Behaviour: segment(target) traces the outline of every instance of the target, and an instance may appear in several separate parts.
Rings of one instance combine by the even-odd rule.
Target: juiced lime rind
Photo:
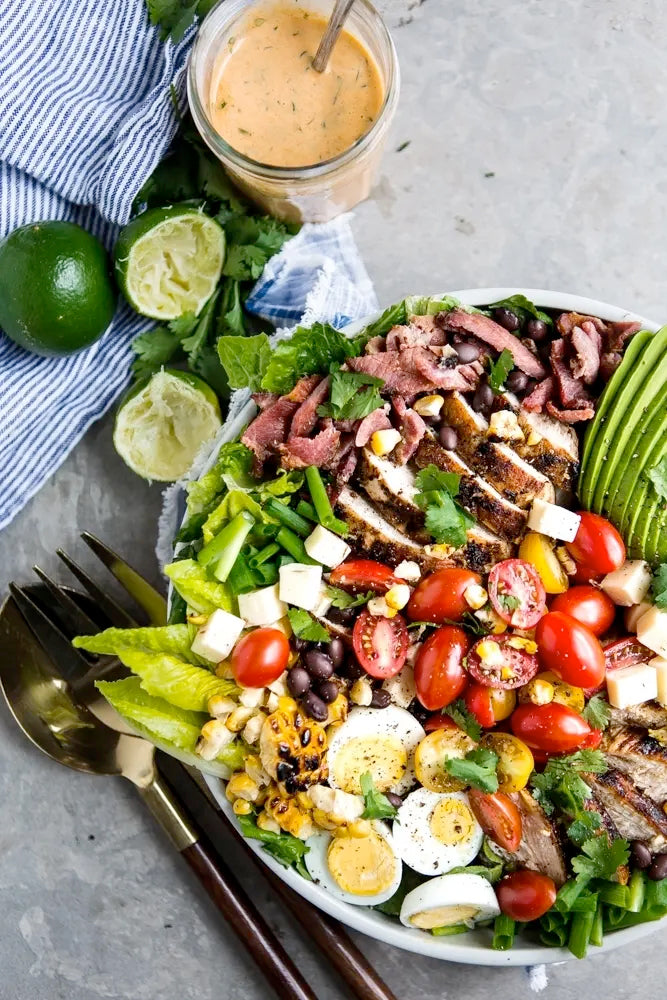
[[[222,425],[219,403],[213,391],[203,380],[192,374],[172,369],[164,369],[131,390],[121,404],[116,417],[113,439],[116,450],[130,468],[143,478],[153,481],[172,482],[183,477],[187,473],[203,445],[214,437]]]
[[[225,255],[225,233],[217,221],[189,205],[175,205],[167,208],[150,209],[138,216],[121,231],[114,250],[116,275],[120,287],[128,301],[137,312],[154,319],[168,321],[187,313],[198,314],[215,289],[220,279]]]

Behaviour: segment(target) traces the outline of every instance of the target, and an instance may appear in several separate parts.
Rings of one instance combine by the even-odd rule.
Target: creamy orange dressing
[[[209,117],[214,129],[237,151],[266,165],[286,167],[302,167],[326,161],[348,149],[367,132],[380,113],[384,98],[384,86],[376,63],[361,43],[348,32],[341,32],[324,73],[317,73],[312,67],[312,60],[326,27],[326,20],[318,14],[295,7],[275,5],[257,9],[239,26],[235,34],[222,42],[223,47],[214,64],[209,97]]]

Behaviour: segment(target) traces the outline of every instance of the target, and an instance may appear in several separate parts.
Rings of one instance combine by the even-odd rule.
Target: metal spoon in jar
[[[314,69],[320,73],[325,70],[332,51],[346,19],[354,0],[336,0],[332,13],[325,32],[319,45],[312,64]]]

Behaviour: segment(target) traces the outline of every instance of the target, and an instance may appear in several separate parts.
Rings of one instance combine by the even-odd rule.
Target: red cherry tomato
[[[401,582],[393,574],[392,570],[384,564],[373,560],[360,559],[344,562],[335,568],[330,575],[330,583],[335,586],[346,587],[355,592],[371,590],[378,593],[385,593],[395,584]]]
[[[625,560],[626,552],[624,543],[617,529],[605,518],[596,513],[580,512],[581,520],[575,539],[571,542],[566,543],[566,547],[576,562],[599,574],[606,574],[619,568]]]
[[[408,618],[413,621],[425,621],[442,625],[452,621],[460,621],[470,608],[463,596],[468,587],[474,584],[482,584],[480,575],[469,570],[454,568],[444,568],[429,575],[420,582],[412,593],[407,609]]]
[[[450,704],[463,692],[467,680],[463,662],[469,646],[469,638],[463,630],[453,626],[443,626],[433,633],[421,646],[415,664],[414,675],[418,698],[422,705],[431,711],[436,711]]]
[[[507,559],[496,564],[490,572],[488,582],[489,598],[494,609],[505,622],[518,629],[531,629],[545,613],[546,592],[541,579],[536,569],[529,563],[520,559]]]
[[[441,713],[435,713],[428,718],[424,724],[424,728],[426,732],[431,732],[440,729],[444,729],[459,728],[455,722],[448,716]]]
[[[633,636],[624,638],[605,643],[603,649],[606,665],[606,670],[611,670],[646,662],[653,658],[654,654]]]
[[[545,669],[553,672],[567,684],[584,688],[593,688],[601,683],[605,675],[605,657],[600,642],[590,629],[571,616],[560,611],[551,611],[542,618],[537,626],[535,636],[539,651],[539,658]]]
[[[493,794],[486,794],[472,787],[467,794],[472,811],[486,835],[507,852],[515,852],[521,843],[522,833],[522,819],[518,808],[508,795],[501,792]]]
[[[232,653],[231,661],[232,671],[237,683],[245,687],[263,687],[278,679],[287,667],[290,653],[289,643],[283,632],[275,628],[265,627],[255,629],[244,636],[238,641]]]
[[[517,638],[507,633],[497,634],[478,639],[467,656],[466,665],[471,676],[482,685],[505,689],[514,689],[522,686],[532,679],[539,670],[539,662],[536,655],[514,647],[511,643]],[[490,643],[498,647],[498,651],[490,660],[488,653]],[[482,647],[486,654],[483,658],[477,651]]]
[[[594,750],[598,748],[602,739],[602,730],[598,729],[592,729],[589,735],[585,737],[580,746],[580,749],[585,749]]]
[[[575,563],[576,568],[574,574],[569,578],[576,584],[582,584],[599,583],[603,578],[605,574],[599,573],[588,567],[578,563]]]
[[[364,610],[356,620],[353,632],[353,648],[359,663],[370,676],[377,678],[387,678],[395,676],[402,668],[406,659],[408,643],[408,631],[404,620],[400,614],[391,619],[381,616],[375,616]]]
[[[614,603],[606,593],[598,588],[588,584],[571,587],[568,591],[556,596],[549,609],[553,612],[562,612],[569,615],[587,627],[598,637],[608,631],[615,619],[616,607]]]
[[[511,717],[512,732],[521,739],[530,747],[550,753],[562,753],[578,749],[593,731],[583,717],[568,707],[559,703],[552,702],[544,705],[523,704],[517,707]]]
[[[516,703],[516,695],[510,690],[491,687],[470,680],[464,692],[465,706],[483,728],[490,728],[500,721],[507,719],[510,715]]]
[[[556,885],[549,876],[529,870],[520,870],[505,876],[495,888],[501,912],[515,921],[525,922],[536,920],[549,910],[555,901],[557,893]]]

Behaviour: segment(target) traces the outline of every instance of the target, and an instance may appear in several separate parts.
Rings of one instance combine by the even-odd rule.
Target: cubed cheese
[[[649,661],[649,666],[653,667],[656,671],[657,679],[657,699],[660,704],[667,707],[667,659],[657,656]]]
[[[382,686],[389,694],[394,704],[403,709],[407,709],[416,696],[416,687],[414,677],[414,669],[406,663],[399,673],[392,677],[385,680]]]
[[[649,601],[645,601],[627,608],[624,614],[624,623],[627,630],[636,635],[638,621],[643,615],[651,609],[652,605]]]
[[[577,533],[581,519],[579,515],[565,508],[536,497],[532,504],[528,519],[528,527],[551,538],[568,542],[573,541]]]
[[[287,614],[287,605],[279,597],[279,589],[277,583],[275,585],[238,595],[239,612],[249,626],[262,626],[272,624]]]
[[[657,697],[658,685],[656,669],[648,664],[637,664],[608,671],[606,677],[607,690],[610,706],[619,709],[624,709],[630,706],[641,704]]]
[[[397,565],[394,571],[394,576],[410,583],[415,583],[419,581],[421,577],[421,570],[418,563],[410,560],[404,560]]]
[[[661,610],[654,606],[649,609],[639,620],[637,624],[637,637],[639,641],[661,657],[667,658],[667,611]]]
[[[317,607],[320,597],[322,578],[322,567],[298,563],[291,563],[280,568],[279,598],[290,605],[312,611]]]
[[[307,554],[313,559],[329,568],[335,568],[347,558],[351,551],[350,546],[339,536],[321,525],[317,525],[312,532],[305,540],[304,544]]]
[[[629,607],[641,603],[647,595],[651,584],[652,574],[648,563],[643,560],[627,560],[620,568],[606,575],[601,583],[601,587],[616,604],[625,607]]]
[[[326,585],[322,584],[318,602],[313,612],[315,616],[320,618],[325,617],[332,605],[333,601],[328,592]]]
[[[210,616],[205,625],[198,629],[191,647],[193,653],[215,663],[225,659],[231,652],[245,627],[245,620],[220,609],[216,609]]]

